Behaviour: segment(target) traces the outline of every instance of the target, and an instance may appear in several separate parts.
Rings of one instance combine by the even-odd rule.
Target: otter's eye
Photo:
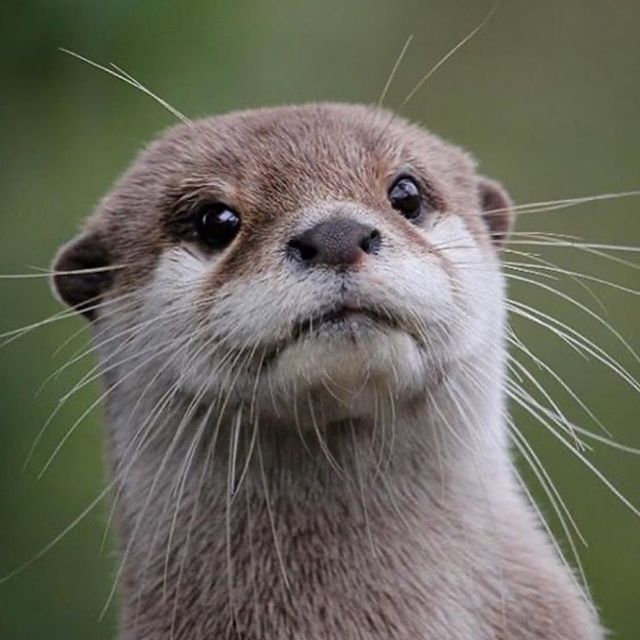
[[[215,249],[221,249],[230,244],[240,228],[240,218],[238,214],[228,206],[222,203],[216,203],[203,206],[196,214],[194,218],[195,229],[199,239],[210,248]]]
[[[410,177],[400,177],[392,186],[388,193],[388,197],[392,207],[397,210],[408,219],[415,219],[422,213],[422,196],[420,188],[415,180]]]

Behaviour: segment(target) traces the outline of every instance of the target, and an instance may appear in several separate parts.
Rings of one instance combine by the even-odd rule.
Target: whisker
[[[267,480],[260,438],[258,436],[256,448],[263,488],[265,504],[273,538],[274,546],[280,569],[286,589],[290,591],[290,583],[285,566],[283,553],[282,552],[276,528],[275,520],[271,503],[270,493]]]
[[[40,279],[44,278],[48,279],[53,276],[66,275],[88,274],[106,272],[122,269],[128,266],[127,264],[119,264],[100,267],[88,268],[73,270],[56,270],[40,268],[33,266],[30,268],[37,269],[40,273],[27,273],[5,274],[0,274],[0,279]]]
[[[377,102],[378,107],[382,106],[392,83],[403,59],[413,38],[413,35],[409,35],[402,49],[395,62]]]
[[[501,0],[497,0],[481,22],[473,29],[438,61],[428,71],[418,82],[407,95],[399,106],[399,110],[402,110],[406,105],[428,80],[460,49],[468,42],[479,32],[483,29],[497,11],[501,4]]]
[[[193,127],[193,122],[174,107],[158,96],[127,73],[114,65],[110,68],[93,61],[75,52],[65,48],[60,48],[60,51],[86,63],[87,64],[104,72],[139,90],[150,97],[185,124]]]
[[[598,202],[640,196],[640,190],[629,190],[625,191],[604,193],[586,196],[582,196],[514,205],[508,208],[496,208],[483,212],[484,216],[499,215],[512,211],[520,216],[525,214],[536,213],[544,213],[559,210],[593,202]]]
[[[635,515],[640,517],[640,510],[622,494],[622,493],[586,456],[572,446],[570,442],[549,423],[536,409],[522,399],[517,392],[510,395],[519,405],[545,426],[550,433],[557,439],[593,473],[613,494],[616,498],[630,510]]]

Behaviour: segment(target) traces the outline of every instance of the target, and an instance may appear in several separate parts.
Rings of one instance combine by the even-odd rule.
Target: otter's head
[[[425,393],[453,368],[488,350],[501,350],[504,316],[503,283],[496,254],[511,225],[510,200],[497,184],[477,175],[472,160],[458,149],[387,112],[363,106],[322,104],[238,112],[173,128],[146,149],[89,220],[83,233],[59,252],[54,285],[61,299],[87,316],[100,334],[102,360],[124,363],[133,352],[147,365],[134,374],[135,358],[127,364],[130,377],[177,390],[201,402],[245,403],[264,413],[285,415],[306,399],[331,400],[337,413],[356,414],[373,410],[372,394],[382,391],[400,401]]]

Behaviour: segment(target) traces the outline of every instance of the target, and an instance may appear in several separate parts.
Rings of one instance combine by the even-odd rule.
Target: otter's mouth
[[[278,358],[283,351],[306,339],[325,339],[329,341],[348,341],[355,344],[361,341],[365,342],[371,331],[386,329],[406,333],[415,341],[418,346],[422,347],[420,335],[405,321],[383,308],[342,303],[304,317],[294,322],[287,336],[276,343],[267,351],[261,362],[260,369],[264,370],[269,368]]]
[[[381,326],[395,329],[399,329],[399,324],[392,315],[371,307],[340,304],[305,317],[295,322],[287,338],[272,347],[263,360],[261,368],[266,368],[287,348],[308,337],[318,337],[322,335],[341,335],[348,338],[352,341],[357,341],[358,333],[367,329]]]
[[[391,315],[370,307],[341,304],[324,311],[302,319],[295,323],[292,330],[289,344],[311,335],[323,333],[327,331],[348,332],[355,338],[355,333],[359,327],[365,328],[366,326],[381,325],[391,328],[398,328],[398,324]]]

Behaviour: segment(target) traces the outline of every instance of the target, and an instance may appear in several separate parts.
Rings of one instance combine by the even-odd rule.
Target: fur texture
[[[106,268],[110,276],[62,272],[54,278],[60,296],[91,318],[105,379],[109,442],[123,561],[118,576],[122,592],[121,640],[209,639],[402,640],[595,640],[602,637],[589,604],[552,550],[518,487],[509,451],[503,386],[505,377],[505,294],[498,253],[511,225],[510,201],[500,186],[477,175],[473,161],[462,151],[387,112],[362,106],[324,104],[240,112],[175,127],[147,148],[100,205],[80,239],[63,248],[57,262],[58,270]],[[352,264],[304,268],[290,259],[285,248],[290,239],[337,215],[378,230],[380,248]],[[240,232],[226,248],[211,252],[197,239],[193,222],[202,206],[221,201],[241,215]],[[410,174],[421,186],[424,216],[410,221],[391,207],[387,195],[395,179]],[[338,321],[326,319],[334,309],[348,310]]]

